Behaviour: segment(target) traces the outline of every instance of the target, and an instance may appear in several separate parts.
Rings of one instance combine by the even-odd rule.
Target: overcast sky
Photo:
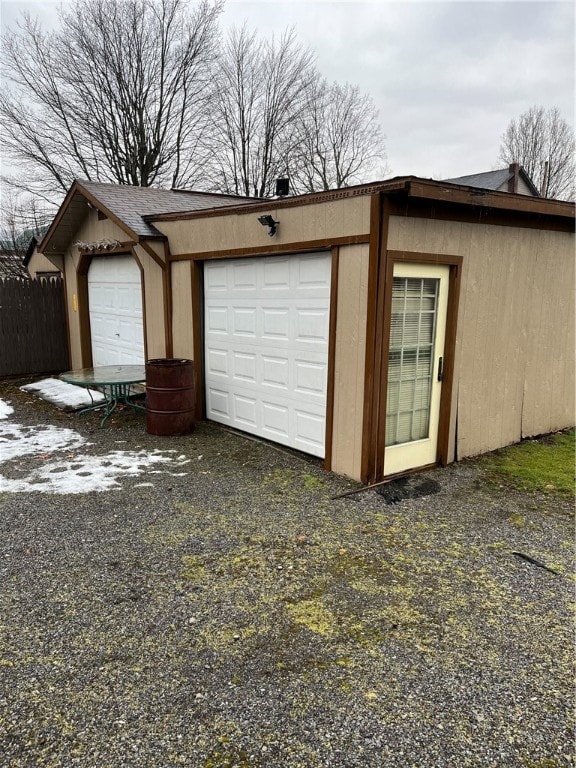
[[[355,84],[372,96],[380,113],[380,121],[385,134],[390,174],[445,178],[496,168],[500,138],[509,121],[533,105],[559,108],[566,119],[574,125],[575,65],[574,3],[570,2],[524,2],[520,0],[469,2],[465,0],[412,2],[408,1],[338,2],[331,0],[227,0],[221,23],[225,27],[244,23],[264,35],[280,35],[287,26],[294,26],[300,41],[314,50],[320,72],[330,80]],[[1,28],[12,25],[21,10],[29,10],[48,20],[54,17],[58,2],[1,0]]]

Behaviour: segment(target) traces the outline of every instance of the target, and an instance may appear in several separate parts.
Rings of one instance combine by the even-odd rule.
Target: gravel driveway
[[[13,383],[0,381],[0,397],[15,410],[2,424],[45,424],[80,435],[87,443],[63,443],[59,452],[31,452],[0,463],[0,490],[0,511],[0,765],[16,768],[27,766],[246,768],[503,766],[525,768],[573,767],[572,504],[549,496],[514,492],[489,482],[480,462],[465,462],[413,479],[408,498],[381,495],[373,490],[342,499],[331,498],[357,485],[322,470],[318,463],[203,423],[189,437],[159,438],[146,435],[142,414],[122,412],[100,431],[97,415],[71,416],[19,391]],[[50,462],[52,476],[79,469],[82,461],[105,467],[123,451],[132,457],[107,490],[78,493],[46,492],[38,472]],[[142,463],[137,475],[129,471],[149,453],[164,463]],[[549,566],[556,574],[512,553],[521,552]],[[32,476],[39,490],[17,485]]]

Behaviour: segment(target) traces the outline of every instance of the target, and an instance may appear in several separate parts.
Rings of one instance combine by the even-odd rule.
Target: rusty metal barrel
[[[195,419],[194,365],[192,360],[168,358],[164,359],[154,359],[146,361],[146,427],[149,434],[164,436],[171,436],[187,434],[193,430]]]

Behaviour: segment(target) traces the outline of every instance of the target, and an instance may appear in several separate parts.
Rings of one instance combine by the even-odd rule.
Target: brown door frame
[[[376,354],[379,364],[374,383],[374,392],[373,403],[375,407],[372,443],[375,449],[371,464],[371,470],[368,478],[368,482],[378,482],[385,477],[384,459],[385,445],[386,408],[388,375],[388,352],[390,340],[393,275],[395,263],[416,263],[431,264],[449,267],[449,287],[444,354],[444,369],[442,390],[441,394],[436,464],[445,465],[449,459],[450,421],[454,371],[458,307],[463,258],[458,255],[452,255],[405,251],[386,250],[384,259],[380,261],[379,286],[382,290],[380,303],[382,315]]]
[[[80,341],[82,368],[92,367],[93,363],[91,340],[88,281],[88,273],[92,259],[108,255],[133,257],[140,271],[141,283],[144,345],[145,357],[147,359],[146,297],[145,291],[144,268],[133,247],[127,247],[112,253],[105,251],[80,253],[79,259],[76,268]]]
[[[197,419],[206,419],[204,360],[204,273],[203,266],[205,262],[224,258],[231,259],[291,255],[299,255],[316,252],[331,252],[331,270],[329,336],[326,409],[325,448],[324,469],[331,470],[335,376],[335,355],[339,262],[339,245],[332,245],[328,247],[319,247],[304,243],[295,249],[290,243],[277,251],[264,253],[249,251],[229,256],[221,252],[210,254],[212,258],[195,259],[191,261],[191,275],[193,342],[195,390],[195,410]]]

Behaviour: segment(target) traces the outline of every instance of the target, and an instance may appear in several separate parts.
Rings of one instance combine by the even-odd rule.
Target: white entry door
[[[207,418],[320,457],[324,457],[328,357],[331,255],[324,253],[211,261],[204,264],[205,325],[204,329]]]
[[[125,364],[145,364],[141,276],[139,267],[130,255],[93,257],[88,272],[89,309],[93,366],[99,366]]]
[[[394,268],[388,372],[384,474],[389,475],[434,463],[437,457],[437,448],[448,293],[449,266],[410,264],[396,264]]]

